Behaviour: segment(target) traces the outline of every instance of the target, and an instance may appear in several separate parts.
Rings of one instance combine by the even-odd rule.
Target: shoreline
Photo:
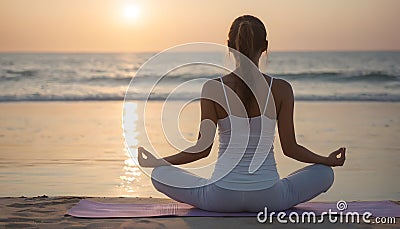
[[[129,196],[90,196],[68,195],[62,196],[53,195],[55,196],[50,195],[42,194],[44,195],[32,196],[0,196],[0,202],[5,199],[23,199],[27,200],[46,199],[52,200],[55,199],[93,199],[91,200],[102,202],[101,200],[116,201],[111,203],[121,203],[121,201],[117,201],[123,199],[135,201],[143,202],[150,201],[147,203],[163,203],[178,202],[170,198],[151,197]],[[307,202],[326,203],[332,203],[336,201],[323,201],[319,200],[315,201],[311,200]],[[400,200],[388,199],[377,200],[382,201],[386,200],[390,201],[394,203],[400,204]],[[363,200],[351,200],[347,202],[363,202]],[[370,201],[369,199],[365,201]]]

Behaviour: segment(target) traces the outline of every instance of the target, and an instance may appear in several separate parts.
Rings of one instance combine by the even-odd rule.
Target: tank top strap
[[[269,100],[270,94],[272,90],[273,77],[271,77],[271,81],[269,87],[268,95],[267,96],[266,103],[264,109],[263,114],[265,114],[267,106],[268,106],[268,102]]]
[[[225,100],[227,105],[228,111],[229,112],[228,115],[232,114],[231,111],[228,100],[226,91],[225,86],[223,82],[223,80],[221,76],[220,78],[224,94]]]

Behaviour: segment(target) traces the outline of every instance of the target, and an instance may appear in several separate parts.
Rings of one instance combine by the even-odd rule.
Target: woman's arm
[[[155,158],[150,152],[141,147],[138,148],[138,158],[139,164],[143,167],[156,167],[164,165],[178,165],[193,162],[206,157],[210,154],[214,139],[216,130],[217,118],[216,112],[213,101],[209,99],[210,92],[208,83],[205,83],[203,87],[202,93],[202,97],[200,101],[201,107],[201,119],[200,128],[197,141],[195,145],[188,148],[174,155],[169,156],[159,159]],[[146,158],[143,157],[144,154]]]
[[[294,97],[291,85],[287,82],[283,80],[279,80],[279,93],[281,93],[282,100],[278,117],[278,128],[281,145],[284,154],[289,157],[302,162],[309,163],[313,163],[324,164],[330,166],[343,166],[345,159],[345,148],[343,147],[333,152],[327,157],[316,154],[304,147],[298,144],[295,137],[294,122],[293,123],[294,103]]]

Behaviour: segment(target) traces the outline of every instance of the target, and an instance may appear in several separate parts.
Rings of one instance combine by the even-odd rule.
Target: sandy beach
[[[0,227],[9,228],[143,228],[147,229],[166,228],[285,228],[289,225],[279,223],[275,219],[273,224],[266,223],[260,224],[255,217],[164,217],[142,218],[97,219],[92,219],[76,218],[66,215],[66,211],[85,197],[54,197],[40,196],[31,198],[21,197],[14,197],[10,198],[4,197],[0,198],[1,212]],[[327,219],[323,224],[309,224],[305,226],[309,228],[396,228],[400,218],[396,218],[397,224],[386,224],[376,225],[362,223],[360,224],[330,224]],[[169,203],[174,201],[169,199],[153,198],[120,198],[116,197],[102,198],[89,198],[89,199],[102,202],[111,203]],[[290,224],[294,228],[304,228],[305,224]]]

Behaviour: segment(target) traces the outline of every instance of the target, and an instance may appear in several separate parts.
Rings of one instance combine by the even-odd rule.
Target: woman
[[[263,86],[259,83],[254,83],[257,77],[244,74],[243,78],[239,77],[237,73],[233,72],[218,79],[210,80],[203,86],[201,102],[201,120],[199,138],[195,145],[175,155],[159,159],[140,146],[138,150],[138,160],[140,165],[144,167],[155,167],[152,173],[152,182],[157,190],[178,201],[183,202],[208,211],[231,212],[256,212],[263,211],[265,207],[272,211],[284,210],[311,199],[328,190],[333,183],[334,177],[332,166],[342,166],[345,161],[345,148],[341,148],[333,152],[327,157],[316,154],[296,142],[293,120],[294,100],[293,92],[290,84],[282,79],[276,79],[260,73],[262,79],[267,83]],[[257,17],[247,15],[236,18],[231,26],[228,38],[228,46],[249,59],[256,66],[257,72],[259,60],[263,52],[267,51],[268,45],[265,26]],[[221,178],[212,183],[205,179],[173,166],[192,162],[207,157],[210,153],[216,130],[217,124],[219,128],[219,155],[215,170],[221,172],[226,164],[231,162],[237,152],[242,152],[242,158],[230,170],[223,174]],[[275,121],[277,122],[281,146],[285,155],[298,161],[313,164],[294,172],[286,178],[280,179],[277,172],[272,143],[275,130]],[[161,182],[169,176],[180,176],[192,181],[207,185],[196,187],[177,187]],[[243,128],[239,126],[248,126],[248,144],[236,144],[243,137]],[[257,157],[257,148],[264,152],[265,156],[262,160]],[[252,163],[258,163],[255,169],[251,172]],[[239,138],[233,137],[239,132]],[[227,156],[224,162],[222,155]],[[240,61],[236,54],[236,62]]]

